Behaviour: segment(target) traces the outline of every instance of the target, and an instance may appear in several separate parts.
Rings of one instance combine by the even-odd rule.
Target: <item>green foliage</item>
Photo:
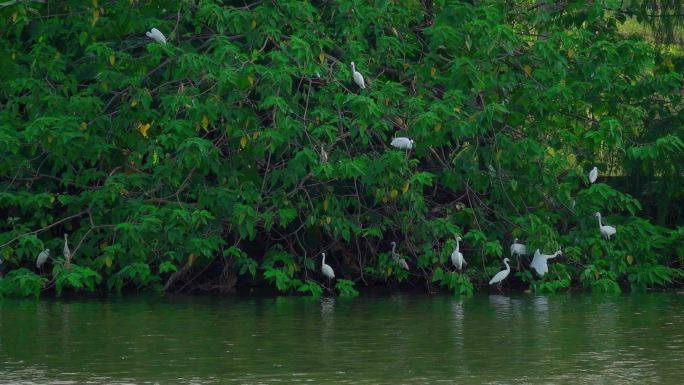
[[[39,297],[41,289],[44,287],[48,280],[35,274],[31,271],[24,268],[19,268],[8,273],[4,278],[0,280],[0,296],[33,296],[37,298]]]
[[[681,110],[684,58],[658,49],[637,35],[622,35],[618,25],[642,11],[644,2],[575,1],[540,7],[536,1],[422,2],[262,2],[234,5],[222,1],[88,2],[69,0],[57,3],[17,2],[0,8],[0,246],[5,276],[0,286],[4,295],[38,295],[46,279],[32,271],[37,253],[48,247],[58,256],[66,233],[75,253],[68,269],[62,260],[53,260],[54,290],[223,290],[233,285],[269,284],[284,293],[322,294],[319,253],[325,249],[338,278],[334,284],[339,295],[356,296],[355,281],[370,285],[409,281],[416,286],[432,282],[457,294],[470,295],[496,272],[514,237],[547,254],[561,248],[564,257],[550,261],[550,273],[541,280],[529,272],[529,258],[523,258],[506,284],[550,293],[579,285],[598,291],[642,290],[678,284],[684,262],[684,177],[684,114]],[[462,236],[461,251],[469,265],[463,274],[445,272],[456,234]],[[601,239],[594,214],[598,210],[618,231],[611,241]],[[411,136],[416,146],[408,152],[388,146],[394,136]],[[388,253],[393,240],[412,270],[405,272]],[[158,44],[144,35],[154,26],[167,35],[167,45]],[[367,88],[361,91],[352,80],[351,60],[366,79]],[[602,172],[597,183],[588,185],[587,172],[595,165]]]

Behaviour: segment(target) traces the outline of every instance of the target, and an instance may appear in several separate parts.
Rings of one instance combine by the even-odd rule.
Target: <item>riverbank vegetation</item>
[[[0,295],[36,296],[45,291],[119,292],[153,290],[176,292],[220,291],[266,286],[279,292],[318,295],[330,291],[350,297],[371,286],[448,290],[464,296],[487,286],[515,238],[547,255],[560,249],[543,278],[530,269],[531,255],[511,257],[511,272],[503,287],[549,293],[580,288],[610,293],[679,286],[684,275],[684,141],[682,102],[684,57],[622,27],[627,20],[649,21],[653,9],[637,1],[344,1],[340,2],[268,1],[71,1],[55,3],[25,1],[0,3],[0,181]],[[458,235],[466,267],[458,272],[449,260]],[[595,213],[618,230],[609,240],[602,238]],[[394,136],[414,139],[413,149],[405,151],[389,146]],[[320,273],[322,251],[337,277],[329,281]],[[36,256],[48,247],[52,252],[48,261],[36,269]],[[352,80],[351,62],[365,79],[365,90]],[[154,27],[165,35],[166,43],[145,36]],[[589,183],[588,173],[595,165],[600,172],[596,183]],[[392,240],[408,271],[390,254]],[[64,233],[71,249],[63,258]]]

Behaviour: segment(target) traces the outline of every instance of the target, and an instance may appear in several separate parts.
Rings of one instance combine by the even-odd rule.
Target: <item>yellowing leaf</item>
[[[248,142],[248,140],[246,136],[243,136],[240,140],[240,144],[241,148],[245,148]]]
[[[256,27],[257,23],[255,19],[254,18],[251,22],[251,28],[254,29]]]
[[[157,165],[159,161],[159,157],[156,151],[154,152],[153,153],[153,164]]]
[[[532,68],[529,64],[525,64],[523,67],[524,72],[529,76],[532,72]]]
[[[402,190],[405,194],[409,189],[409,182],[406,182],[402,188]]]
[[[325,61],[325,55],[322,51],[319,55],[319,59],[321,64],[323,64]]]
[[[98,8],[98,0],[92,0],[92,4],[94,8]]]
[[[323,210],[326,211],[328,210],[329,204],[329,202],[326,198],[323,202]]]
[[[390,197],[393,199],[397,197],[399,194],[399,193],[396,189],[392,189],[390,193]]]
[[[131,107],[135,107],[138,103],[138,100],[137,99],[133,99],[131,102]]]
[[[257,131],[252,134],[252,139],[255,140],[257,139],[260,134],[260,131]]]
[[[13,11],[12,18],[12,22],[15,23],[17,19],[18,14],[19,13],[15,11],[14,13]]]
[[[459,106],[455,106],[453,109],[454,112],[459,113],[461,112],[461,110]]]
[[[16,54],[14,51],[11,55],[12,60],[15,60],[16,58]]]
[[[96,24],[99,19],[100,13],[97,9],[92,12],[91,24],[92,24],[93,27]]]
[[[249,75],[248,76],[247,78],[250,84],[250,86],[253,86],[255,81],[255,78],[253,76]]]
[[[147,123],[145,124],[139,124],[138,128],[141,135],[146,138],[148,137],[148,131],[151,126],[151,124]]]
[[[438,132],[442,129],[442,125],[441,123],[437,123],[434,127],[434,131],[437,132]]]
[[[112,66],[115,64],[116,60],[116,58],[114,54],[111,54],[109,57],[109,61]]]
[[[631,265],[634,263],[634,257],[631,255],[627,255],[626,259],[628,264]]]
[[[79,128],[81,132],[82,131],[85,131],[87,129],[88,125],[86,122],[82,122]]]
[[[109,256],[107,256],[105,260],[105,265],[109,268],[111,268],[112,264],[112,258]]]
[[[567,52],[567,56],[568,58],[572,58],[573,57],[575,52],[573,48],[570,48]]]
[[[208,130],[208,123],[209,125],[208,117],[205,115],[203,115],[201,123],[202,124],[202,128],[206,131]]]
[[[192,266],[194,262],[197,258],[197,255],[193,253],[191,253],[188,258],[187,266]]]
[[[433,77],[435,76],[437,71],[435,67],[432,67],[430,71],[431,76]]]
[[[326,216],[325,221],[327,224],[331,224],[332,218],[330,216]]]

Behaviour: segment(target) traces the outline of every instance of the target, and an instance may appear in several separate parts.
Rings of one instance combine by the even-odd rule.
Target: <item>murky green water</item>
[[[400,296],[349,300],[294,298],[249,299],[186,298],[128,298],[115,300],[59,301],[54,300],[28,301],[0,300],[0,383],[103,383],[150,383],[169,384],[206,383],[270,383],[359,384],[442,383],[623,384],[684,384],[684,296],[670,293],[608,298],[585,295],[533,296],[480,296],[462,301],[451,297]]]

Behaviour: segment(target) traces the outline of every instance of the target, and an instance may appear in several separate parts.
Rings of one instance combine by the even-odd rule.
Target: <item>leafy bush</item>
[[[683,215],[678,203],[684,195],[684,115],[681,110],[684,62],[635,35],[621,35],[619,23],[642,9],[612,1],[571,1],[540,7],[536,1],[316,2],[293,1],[242,3],[218,1],[88,2],[69,0],[57,3],[11,2],[0,5],[0,212],[0,251],[6,276],[0,285],[0,294],[37,295],[47,280],[31,271],[41,249],[62,250],[63,234],[67,234],[74,254],[69,268],[53,260],[54,290],[129,290],[228,290],[235,286],[271,285],[282,292],[321,295],[320,252],[325,250],[338,278],[334,285],[339,295],[357,295],[356,284],[435,284],[466,296],[494,275],[514,236],[524,241],[530,250],[565,250],[543,280],[528,273],[529,258],[523,258],[505,284],[552,292],[579,285],[606,292],[677,285],[684,256]],[[461,251],[469,265],[464,273],[446,273],[456,234],[462,236]],[[599,210],[618,231],[611,241],[601,239],[593,213]],[[393,240],[412,270],[404,272],[388,254]],[[396,136],[411,136],[416,146],[407,152],[388,145]],[[167,44],[159,44],[144,35],[153,26],[166,34]],[[367,80],[363,91],[352,80],[351,61]],[[597,184],[589,185],[586,174],[595,165],[602,171]]]

